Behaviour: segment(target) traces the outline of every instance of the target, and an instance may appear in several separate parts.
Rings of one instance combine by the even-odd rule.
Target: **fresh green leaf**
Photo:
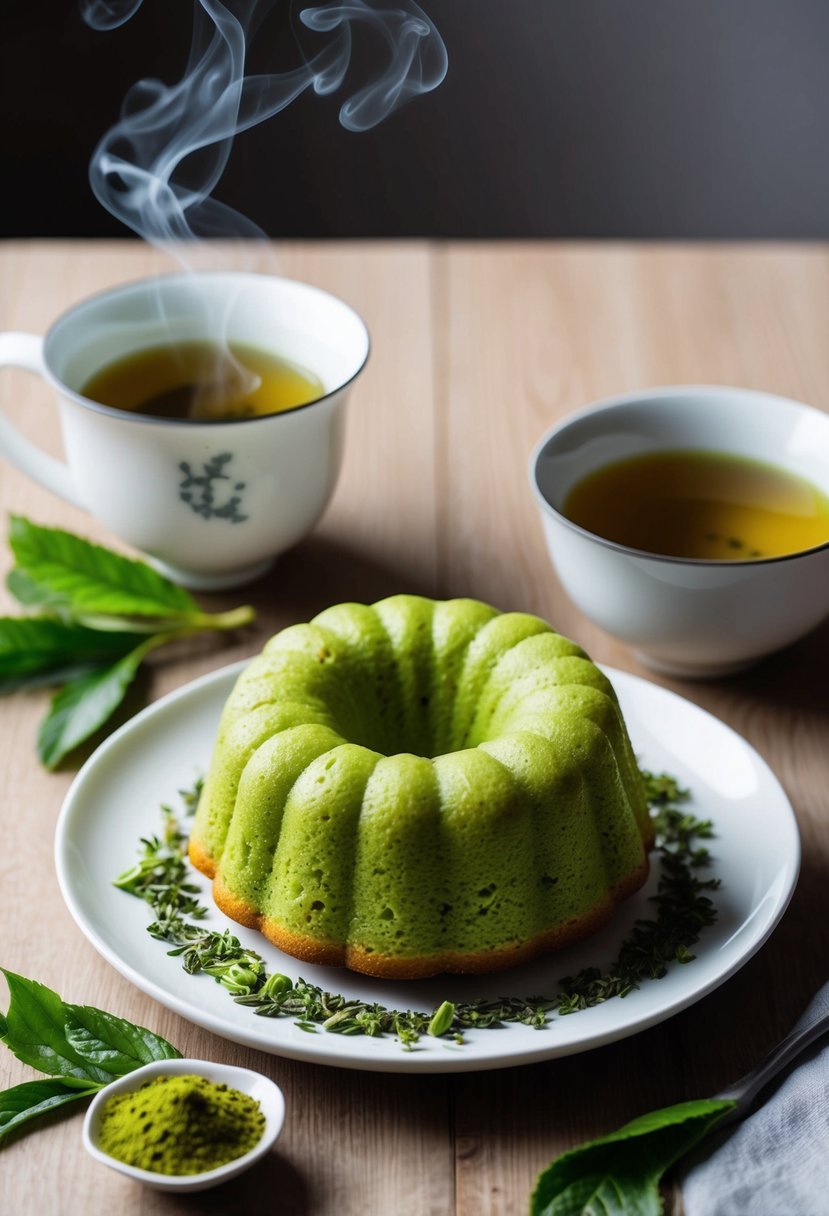
[[[0,1139],[30,1120],[73,1102],[89,1097],[101,1088],[101,1084],[91,1083],[84,1088],[70,1087],[60,1080],[51,1079],[23,1083],[4,1091],[0,1092]]]
[[[557,1159],[540,1174],[530,1204],[530,1216],[622,1216],[660,1216],[663,1211],[658,1184],[668,1168],[697,1145],[736,1103],[724,1100],[702,1100],[683,1103],[646,1114],[604,1137],[574,1148]]]
[[[12,997],[7,1015],[0,1014],[0,1038],[21,1061],[51,1075],[54,1079],[24,1083],[0,1093],[0,1138],[36,1117],[91,1095],[113,1080],[151,1062],[180,1057],[180,1053],[166,1040],[146,1029],[97,1008],[63,1003],[57,993],[45,986],[3,969]]]
[[[20,516],[10,516],[9,540],[18,564],[7,577],[7,586],[20,603],[41,613],[29,618],[0,618],[0,695],[25,687],[62,684],[38,733],[38,754],[47,768],[54,768],[62,758],[102,726],[122,701],[143,657],[156,646],[174,638],[215,630],[232,630],[248,624],[255,616],[253,607],[245,606],[219,613],[204,613],[189,594],[143,562],[132,560],[66,531],[37,525]]]
[[[160,1060],[180,1058],[181,1053],[163,1038],[146,1029],[107,1012],[94,1007],[66,1004],[65,1009],[65,1029],[68,1043],[86,1061],[114,1077],[119,1077],[147,1064]]]
[[[65,1024],[65,1009],[62,1000],[54,991],[39,983],[3,969],[9,988],[11,999],[6,1016],[5,1043],[18,1059],[44,1073],[62,1077],[65,1083],[71,1085],[75,1081],[106,1083],[112,1076],[84,1058],[67,1039]]]
[[[39,757],[47,768],[52,769],[70,752],[106,722],[121,702],[143,659],[150,649],[168,640],[169,634],[163,634],[150,638],[111,666],[95,670],[69,682],[53,698],[49,712],[40,725],[37,743]]]
[[[52,689],[65,684],[88,674],[95,669],[95,665],[87,663],[70,664],[39,672],[34,672],[29,675],[0,679],[0,696],[6,695],[23,690],[30,691],[46,687]]]
[[[22,567],[15,567],[7,574],[6,581],[9,590],[19,603],[41,613],[33,619],[57,620],[65,623],[67,627],[82,626],[95,634],[102,632],[156,633],[171,628],[183,629],[193,625],[219,629],[235,627],[235,624],[225,625],[225,619],[236,614],[187,613],[183,617],[180,612],[170,616],[102,613],[68,603],[65,592],[42,585]],[[253,609],[248,609],[248,620]]]
[[[18,567],[11,580],[9,588],[29,606],[37,604],[51,608],[62,607],[74,613],[93,613],[187,619],[202,616],[199,606],[186,591],[158,573],[144,562],[128,558],[63,530],[39,526],[20,516],[11,516],[9,539]]]
[[[47,588],[43,587],[22,568],[15,566],[6,575],[6,586],[13,597],[21,604],[27,607],[47,609],[57,609],[64,606],[65,600],[62,593],[52,592]]]
[[[49,618],[24,618],[0,618],[0,693],[48,680],[61,683],[67,672],[74,675],[99,663],[109,663],[125,654],[136,645],[134,634],[117,631],[102,632],[79,625]]]

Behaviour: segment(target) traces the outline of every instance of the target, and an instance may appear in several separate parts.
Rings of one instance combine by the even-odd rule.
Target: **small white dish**
[[[181,1193],[205,1190],[223,1183],[239,1175],[251,1167],[270,1150],[282,1130],[285,1113],[284,1097],[279,1087],[264,1075],[254,1071],[204,1060],[183,1058],[158,1061],[144,1066],[108,1085],[97,1094],[88,1108],[83,1125],[83,1145],[95,1160],[156,1190]],[[167,1076],[196,1075],[218,1084],[223,1083],[252,1097],[258,1102],[265,1119],[265,1129],[257,1145],[247,1153],[215,1169],[192,1175],[170,1175],[142,1169],[127,1164],[102,1151],[98,1146],[102,1109],[107,1100],[115,1095],[136,1090],[147,1082],[161,1075]]]
[[[804,478],[829,495],[829,414],[783,397],[729,387],[673,386],[608,398],[562,419],[541,438],[530,459],[530,478],[551,558],[565,591],[585,616],[632,647],[638,658],[650,667],[674,675],[706,678],[735,672],[801,638],[829,615],[829,544],[776,557],[746,561],[712,561],[653,554],[622,545],[585,530],[563,515],[563,504],[574,485],[606,464],[650,452],[702,448],[765,461]]]

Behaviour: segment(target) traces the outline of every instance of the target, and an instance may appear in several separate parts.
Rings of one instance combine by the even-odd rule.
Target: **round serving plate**
[[[711,871],[723,883],[715,898],[720,915],[694,948],[695,960],[626,996],[566,1017],[553,1017],[543,1030],[512,1024],[498,1030],[468,1031],[463,1045],[425,1036],[409,1052],[392,1036],[374,1038],[300,1029],[292,1018],[269,1019],[235,1003],[227,991],[207,975],[190,976],[146,930],[152,913],[146,904],[113,886],[113,880],[135,860],[140,839],[159,832],[161,803],[176,805],[178,790],[190,787],[209,764],[221,709],[243,664],[236,664],[194,681],[145,709],[104,742],[76,776],[59,816],[55,844],[58,881],[69,911],[88,940],[126,978],[162,1004],[212,1032],[254,1048],[305,1061],[366,1070],[409,1072],[450,1072],[505,1067],[575,1053],[632,1035],[690,1006],[733,975],[762,945],[784,912],[797,879],[800,847],[795,818],[782,788],[764,761],[744,739],[711,715],[675,694],[627,673],[605,668],[617,691],[639,762],[653,771],[668,771],[693,792],[689,811],[714,822]],[[194,872],[210,911],[203,926],[230,930],[265,959],[268,969],[304,979],[326,990],[393,1008],[429,1011],[442,1002],[557,993],[559,979],[588,966],[608,967],[635,920],[653,915],[648,900],[659,878],[656,864],[646,887],[625,903],[610,925],[583,944],[493,976],[442,976],[427,980],[390,982],[302,963],[280,952],[256,932],[234,924],[213,906],[209,881]]]

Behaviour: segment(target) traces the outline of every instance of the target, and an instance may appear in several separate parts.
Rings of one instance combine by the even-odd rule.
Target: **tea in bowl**
[[[33,479],[96,517],[113,532],[148,555],[170,578],[195,589],[220,589],[252,580],[315,525],[334,488],[343,452],[345,402],[369,355],[369,335],[360,317],[340,299],[307,284],[262,274],[211,273],[174,275],[132,283],[81,302],[58,318],[44,339],[27,333],[0,334],[0,363],[39,372],[55,388],[67,462],[44,453],[0,416],[0,453]]]
[[[734,672],[802,637],[829,615],[829,415],[791,400],[749,390],[682,386],[663,388],[607,399],[563,419],[544,435],[531,456],[530,477],[550,555],[565,591],[587,617],[630,645],[645,664],[669,674],[704,677]]]

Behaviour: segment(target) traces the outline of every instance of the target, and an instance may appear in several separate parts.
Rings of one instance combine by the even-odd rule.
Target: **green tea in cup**
[[[81,387],[83,397],[110,407],[159,418],[211,422],[278,413],[312,402],[325,395],[323,383],[313,372],[270,351],[234,342],[224,346],[203,340],[153,346],[128,353],[98,369]]]
[[[56,459],[0,416],[0,455],[67,502],[89,512],[125,542],[144,552],[167,576],[198,590],[219,590],[260,577],[277,556],[301,540],[321,517],[334,489],[344,450],[345,404],[369,354],[369,335],[362,320],[345,302],[309,284],[263,274],[212,272],[176,274],[124,284],[75,304],[53,322],[46,336],[14,332],[0,335],[0,363],[40,373],[56,392],[66,460]],[[207,342],[211,334],[226,336],[227,345]]]
[[[574,523],[603,538],[634,549],[673,557],[719,561],[758,560],[809,550],[829,541],[829,497],[806,479],[769,463],[724,452],[700,450],[653,451],[607,464],[584,477],[569,491],[561,512]]]

